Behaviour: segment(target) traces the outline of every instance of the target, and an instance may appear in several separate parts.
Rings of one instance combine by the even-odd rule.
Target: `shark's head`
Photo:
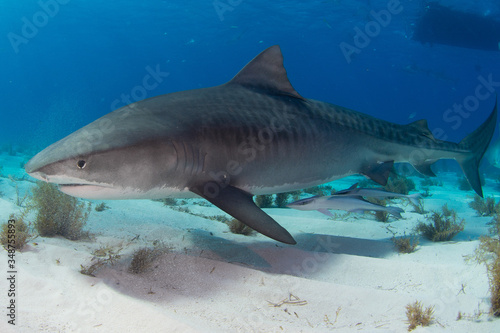
[[[154,125],[154,116],[140,116],[142,111],[134,109],[133,105],[122,108],[99,119],[46,148],[31,159],[25,166],[26,172],[34,178],[59,185],[61,191],[72,196],[90,199],[114,199],[166,197],[170,192],[179,190],[180,185],[168,182],[175,179],[176,151],[169,137],[157,134],[169,132],[158,120]]]

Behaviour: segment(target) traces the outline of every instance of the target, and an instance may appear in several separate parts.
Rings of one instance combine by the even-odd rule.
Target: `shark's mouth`
[[[99,184],[71,183],[73,184],[58,184],[60,191],[66,194],[76,197],[87,199],[120,199],[123,197],[124,193],[123,189],[117,188],[110,186]]]
[[[58,185],[60,188],[65,187],[72,187],[89,186],[96,186],[100,187],[109,188],[112,186],[105,186],[100,184],[86,183],[63,183],[59,184],[55,184]]]
[[[109,199],[122,198],[124,191],[109,184],[97,182],[90,182],[74,177],[70,177],[62,175],[51,175],[49,176],[41,172],[34,171],[28,174],[31,176],[45,182],[51,183],[58,186],[60,191],[66,194],[76,197],[87,199]]]
[[[74,177],[70,177],[62,175],[47,175],[41,172],[30,172],[29,175],[44,182],[51,183],[58,186],[64,193],[63,189],[70,188],[96,187],[105,188],[112,188],[113,186],[109,184],[100,182],[95,182],[87,181]]]
[[[110,186],[106,186],[99,184],[94,184],[76,183],[73,183],[69,184],[56,184],[59,188],[59,190],[65,193],[68,191],[73,191],[78,189],[79,191],[84,190],[94,190],[94,191],[98,189],[109,189],[113,188]]]

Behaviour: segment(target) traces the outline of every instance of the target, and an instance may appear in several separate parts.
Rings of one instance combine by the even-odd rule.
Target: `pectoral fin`
[[[392,170],[394,165],[394,161],[387,161],[382,163],[376,163],[369,165],[367,165],[361,173],[377,183],[383,186],[387,185],[387,182],[389,175]]]
[[[204,192],[205,184],[191,187],[190,190],[194,193],[202,197],[251,228],[261,233],[266,236],[278,241],[288,244],[296,244],[296,242],[289,232],[281,226],[273,219],[262,210],[256,206],[252,199],[252,195],[244,191],[232,186],[221,187],[216,195],[208,194],[207,196]]]
[[[318,209],[318,211],[330,217],[334,217],[334,215],[327,209]]]
[[[430,177],[436,177],[435,173],[432,171],[431,166],[435,161],[436,160],[434,160],[429,162],[418,164],[414,164],[413,166],[417,171],[423,175]]]

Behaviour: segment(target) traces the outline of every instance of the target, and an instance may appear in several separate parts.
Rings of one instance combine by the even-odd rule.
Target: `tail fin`
[[[409,199],[412,204],[417,206],[419,205],[419,201],[421,198],[422,197],[420,193],[413,193],[415,194],[408,195],[405,197]]]
[[[483,197],[482,189],[478,170],[479,164],[491,140],[495,130],[497,119],[497,102],[496,100],[494,109],[486,121],[477,129],[462,140],[459,144],[460,147],[472,151],[457,160],[461,167],[470,185],[479,196]]]
[[[402,217],[400,213],[402,213],[405,211],[399,207],[387,206],[385,207],[387,212],[392,215],[397,219],[402,219]]]

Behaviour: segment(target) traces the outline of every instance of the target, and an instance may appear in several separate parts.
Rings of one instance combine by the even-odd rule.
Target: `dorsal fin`
[[[426,119],[422,119],[415,121],[407,125],[410,126],[411,126],[419,128],[423,128],[428,129],[428,123]]]
[[[428,126],[428,124],[427,120],[423,119],[419,120],[418,120],[406,125],[406,126],[411,127],[415,129],[420,132],[420,134],[425,136],[433,140],[435,140],[434,136],[433,135]]]
[[[292,86],[288,79],[286,71],[283,65],[283,57],[279,45],[274,45],[263,51],[252,60],[230,81],[226,84],[238,84],[246,87],[262,89],[274,94],[287,95],[304,100],[304,98],[298,94]]]
[[[357,188],[358,184],[359,183],[357,183],[353,184],[350,188],[349,186],[348,190],[353,190]]]

